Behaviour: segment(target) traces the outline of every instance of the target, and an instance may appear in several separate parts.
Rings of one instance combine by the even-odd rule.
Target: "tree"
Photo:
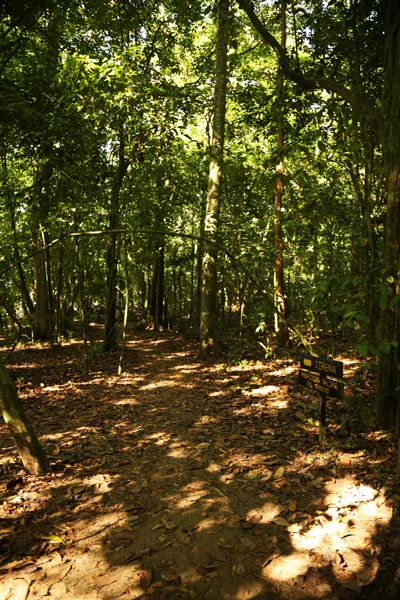
[[[275,328],[278,344],[284,346],[288,344],[289,338],[289,333],[287,321],[287,306],[285,289],[283,235],[282,226],[282,217],[284,186],[284,84],[284,75],[281,66],[278,64],[277,83],[277,88],[276,92],[277,98],[277,153],[276,184],[274,202],[274,244],[275,250],[274,275]],[[284,0],[281,5],[281,38],[280,42],[283,49],[286,49],[286,1]]]
[[[400,166],[400,141],[398,133],[400,128],[400,4],[395,0],[383,0],[385,37],[384,44],[384,85],[380,111],[382,126],[380,130],[383,155],[383,167],[387,201],[386,211],[383,277],[382,285],[387,293],[380,319],[379,328],[380,341],[384,345],[380,357],[378,387],[378,422],[382,427],[389,428],[399,424],[400,418],[400,214],[400,188],[399,184]]]
[[[118,267],[117,244],[117,233],[111,233],[107,244],[106,271],[106,289],[105,312],[104,342],[103,347],[104,351],[113,351],[117,346],[116,326],[117,322],[116,307],[117,309],[117,277]],[[121,122],[118,144],[118,161],[113,178],[111,197],[109,212],[109,228],[111,232],[115,231],[118,227],[119,223],[120,203],[120,196],[124,178],[128,167],[128,162],[125,156],[125,132]]]
[[[222,169],[222,164],[224,145],[226,98],[229,13],[229,0],[219,0],[218,7],[218,20],[216,58],[216,69],[214,103],[214,112],[207,200],[204,228],[204,234],[207,240],[204,245],[204,250],[202,268],[200,334],[200,354],[205,356],[217,350],[216,334],[217,322],[217,250],[218,224],[220,208]]]
[[[376,98],[366,93],[358,93],[335,78],[305,75],[298,68],[294,68],[285,49],[268,30],[257,16],[252,5],[245,0],[238,0],[240,7],[244,10],[251,22],[266,44],[275,50],[285,75],[306,91],[324,90],[335,95],[349,103],[358,119],[366,119],[379,137],[383,153],[383,171],[386,193],[386,211],[384,259],[382,285],[386,291],[386,302],[381,314],[379,325],[379,335],[380,339],[377,420],[382,427],[389,428],[398,424],[400,409],[400,371],[399,367],[400,349],[400,262],[400,213],[399,192],[400,143],[396,132],[400,126],[400,98],[397,92],[400,88],[400,67],[398,59],[400,51],[400,6],[396,0],[384,0],[378,4],[383,13],[384,33],[383,37],[384,47],[383,63],[384,83],[382,94],[378,109],[374,106]],[[379,11],[374,14],[379,16]]]
[[[41,475],[50,472],[50,464],[35,432],[26,415],[20,400],[19,400],[15,386],[3,364],[0,361],[0,410],[12,436],[24,466],[29,473],[35,475]]]

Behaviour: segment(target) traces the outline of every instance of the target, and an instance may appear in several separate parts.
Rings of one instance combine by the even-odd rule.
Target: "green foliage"
[[[18,256],[28,256],[41,231],[51,240],[63,238],[62,263],[57,244],[49,252],[51,284],[59,310],[77,315],[79,285],[89,306],[101,309],[105,303],[106,237],[87,235],[109,227],[110,201],[118,172],[120,139],[124,141],[125,174],[120,193],[119,227],[127,231],[130,309],[146,321],[157,251],[163,246],[166,324],[197,323],[202,249],[202,225],[208,168],[214,71],[215,7],[211,2],[154,1],[117,4],[86,0],[82,3],[40,1],[8,3],[1,5],[0,59],[1,261],[5,268],[13,264]],[[379,283],[382,271],[384,206],[382,199],[381,151],[375,135],[360,115],[333,94],[318,89],[305,92],[286,79],[283,104],[285,121],[284,188],[282,219],[286,292],[292,325],[318,331],[339,330],[357,335],[359,352],[379,354],[393,347],[393,339],[376,343],[374,332],[378,311],[395,310],[399,296],[393,293],[394,279]],[[219,315],[261,338],[262,345],[273,328],[274,200],[277,159],[276,53],[260,43],[243,12],[234,7],[230,50],[222,209],[220,216],[219,261]],[[367,0],[359,9],[339,1],[321,3],[293,3],[287,25],[288,53],[293,66],[316,77],[331,78],[368,96],[374,107],[382,92],[382,26],[378,0]],[[14,269],[7,272],[4,288],[20,314],[24,312],[21,275]],[[279,36],[279,3],[254,3],[272,35]],[[34,302],[37,276],[32,259],[23,263],[23,277]]]

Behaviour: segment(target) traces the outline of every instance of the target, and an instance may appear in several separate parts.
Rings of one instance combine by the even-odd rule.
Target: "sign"
[[[338,399],[342,399],[344,394],[344,385],[343,381],[338,381],[343,378],[343,363],[335,360],[308,355],[300,355],[300,367],[298,383],[323,395]]]

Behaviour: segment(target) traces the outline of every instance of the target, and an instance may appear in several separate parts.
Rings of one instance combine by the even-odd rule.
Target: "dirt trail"
[[[198,361],[194,348],[170,336],[133,335],[127,347],[123,376],[115,376],[118,359],[99,356],[89,376],[81,375],[82,350],[73,344],[59,349],[21,349],[14,357],[10,370],[19,383],[21,397],[52,458],[55,474],[42,478],[27,476],[17,464],[6,429],[0,428],[3,503],[0,507],[0,600],[20,600],[46,597],[67,600],[162,599],[261,600],[272,598],[348,600],[383,596],[397,598],[400,539],[398,484],[392,475],[395,458],[390,440],[368,433],[351,436],[332,424],[343,422],[348,405],[337,403],[329,407],[330,437],[324,447],[317,445],[317,400],[296,385],[297,363],[289,359],[265,363],[243,363],[236,367]]]

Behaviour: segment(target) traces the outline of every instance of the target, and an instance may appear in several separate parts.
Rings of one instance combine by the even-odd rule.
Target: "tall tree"
[[[379,326],[379,339],[380,337],[377,419],[379,425],[386,428],[393,427],[398,424],[400,411],[400,370],[399,366],[400,350],[400,216],[399,188],[400,142],[398,134],[400,127],[400,64],[398,58],[400,54],[400,6],[397,0],[383,0],[371,9],[371,13],[366,20],[366,25],[373,18],[378,21],[383,14],[383,32],[382,39],[384,50],[382,65],[384,77],[383,89],[379,105],[376,109],[377,98],[373,94],[374,90],[364,90],[360,94],[335,77],[308,76],[292,64],[287,52],[262,22],[255,12],[253,5],[246,0],[238,0],[239,5],[247,14],[251,23],[261,36],[264,42],[275,50],[286,76],[306,91],[324,90],[335,95],[349,103],[358,119],[366,119],[378,135],[382,147],[383,157],[383,174],[386,192],[386,211],[384,261],[381,284],[386,291],[386,301],[382,311]],[[375,49],[380,52],[379,43]]]
[[[285,133],[284,128],[284,73],[279,63],[278,66],[276,90],[277,98],[277,111],[276,115],[277,129],[277,151],[276,184],[274,202],[274,244],[275,250],[274,275],[275,330],[278,344],[283,346],[287,345],[289,338],[289,333],[287,321],[287,306],[285,290],[283,237],[282,218],[284,187],[284,147],[285,141],[284,137]],[[280,41],[282,48],[286,50],[286,0],[283,0],[281,4],[281,37]]]
[[[204,228],[205,241],[202,269],[200,327],[200,355],[205,356],[214,352],[217,348],[216,336],[217,332],[217,250],[216,244],[218,236],[222,172],[226,109],[228,36],[230,12],[230,0],[218,0],[218,14],[215,83],[214,104],[214,113],[206,210]]]
[[[399,183],[400,167],[400,42],[400,4],[395,0],[383,0],[385,33],[384,50],[384,86],[380,114],[382,120],[381,137],[383,156],[383,166],[387,200],[384,245],[384,264],[382,285],[387,293],[379,324],[379,336],[384,345],[380,358],[378,385],[378,422],[383,427],[399,426],[400,414],[400,187]]]
[[[106,295],[104,341],[103,347],[104,351],[111,351],[115,349],[117,345],[117,334],[116,330],[117,318],[116,310],[117,308],[117,275],[118,267],[117,244],[117,235],[115,231],[118,227],[119,223],[120,201],[120,196],[124,178],[128,167],[128,162],[125,156],[125,134],[122,122],[119,129],[118,152],[118,159],[113,178],[109,211],[109,227],[111,231],[107,245],[106,266]]]

